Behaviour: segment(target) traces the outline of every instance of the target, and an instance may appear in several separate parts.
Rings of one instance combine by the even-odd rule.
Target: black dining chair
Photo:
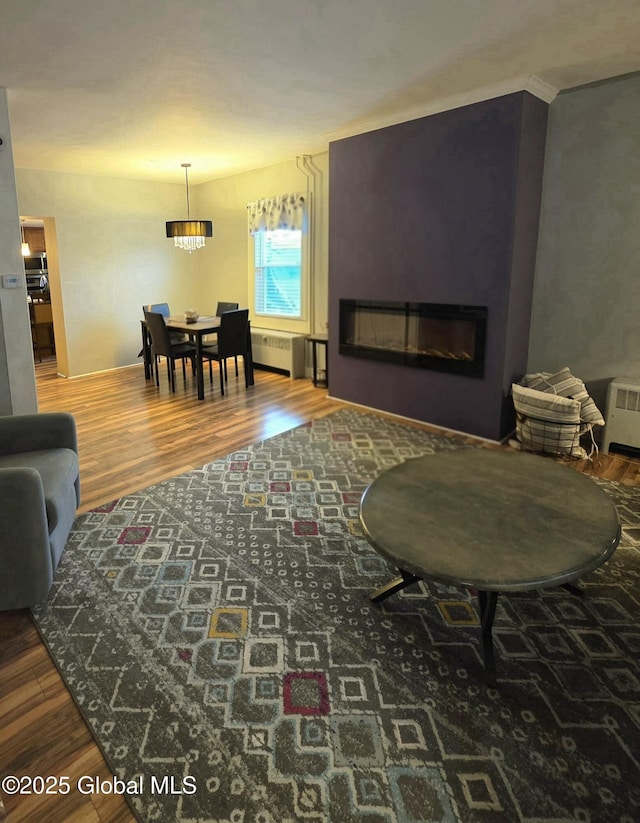
[[[239,309],[239,304],[236,302],[225,302],[219,301],[216,310],[216,316],[219,317],[223,314],[230,311],[234,311]],[[235,372],[237,378],[238,376],[238,361],[237,356],[234,357],[235,365]],[[224,379],[228,380],[227,369],[227,364],[225,359],[224,364]]]
[[[185,359],[189,359],[195,372],[195,364],[196,348],[194,344],[189,342],[172,342],[169,331],[166,326],[163,313],[144,310],[145,321],[151,338],[152,350],[152,363],[156,377],[156,385],[159,385],[159,378],[158,357],[165,357],[167,361],[168,376],[172,392],[175,392],[175,360],[182,360],[183,377],[186,379]]]
[[[223,302],[219,301],[217,305],[216,312],[216,316],[220,316],[224,313],[230,311],[234,311],[239,309],[239,304],[236,302]]]
[[[249,309],[224,312],[220,316],[220,326],[218,330],[216,344],[203,346],[202,355],[209,360],[210,381],[213,383],[212,361],[218,361],[220,369],[221,392],[224,396],[224,361],[230,357],[242,357],[244,369],[246,387],[250,386],[248,357],[250,356],[248,343],[249,327]]]
[[[143,313],[147,311],[160,313],[166,318],[170,317],[170,308],[168,303],[160,303],[156,304],[146,304],[142,306]],[[170,334],[171,343],[188,342],[189,338],[185,333],[171,331]]]

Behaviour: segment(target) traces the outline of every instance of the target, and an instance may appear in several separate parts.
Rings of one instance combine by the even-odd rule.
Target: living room
[[[18,166],[10,174],[3,168],[3,184],[15,173],[15,200],[0,198],[0,260],[7,271],[15,266],[13,252],[6,253],[6,239],[15,235],[18,215],[44,218],[57,297],[56,322],[60,329],[57,371],[68,379],[58,378],[50,370],[38,378],[38,400],[42,411],[50,409],[63,397],[71,405],[70,387],[75,385],[104,387],[122,402],[127,391],[137,398],[144,395],[134,430],[144,437],[150,465],[158,459],[138,484],[134,477],[119,486],[122,495],[198,468],[198,455],[213,462],[262,440],[333,413],[338,408],[358,407],[397,415],[407,428],[423,431],[414,421],[498,441],[508,434],[509,381],[525,371],[555,371],[568,366],[585,381],[591,394],[603,410],[610,380],[619,375],[638,379],[636,305],[640,302],[635,274],[640,261],[640,248],[635,230],[640,218],[640,167],[636,149],[639,138],[640,75],[637,70],[582,84],[568,82],[548,102],[541,95],[544,86],[526,82],[504,93],[470,100],[366,131],[344,129],[322,150],[303,148],[275,164],[205,180],[194,175],[191,189],[191,211],[198,216],[214,221],[214,237],[192,256],[174,249],[163,235],[162,223],[184,214],[184,184],[176,163],[175,183]],[[216,455],[199,450],[196,442],[202,437],[212,441],[208,412],[201,406],[191,416],[180,384],[175,399],[164,393],[165,385],[151,413],[149,395],[155,391],[143,381],[138,353],[140,348],[140,304],[165,298],[178,312],[192,306],[206,312],[220,298],[237,300],[241,305],[251,305],[250,238],[247,231],[246,203],[284,191],[312,193],[311,229],[314,233],[311,311],[299,329],[305,333],[323,331],[329,325],[331,373],[336,375],[328,395],[305,382],[262,373],[259,396],[247,392],[233,381],[229,397],[224,401],[232,424],[238,427],[237,439],[223,437]],[[332,152],[365,135],[374,143],[379,137],[387,142],[379,166],[379,176],[364,185],[367,175],[341,181],[340,200],[356,213],[365,199],[380,209],[397,166],[393,164],[408,150],[404,123],[415,121],[418,129],[422,122],[455,111],[465,127],[489,128],[491,117],[482,120],[494,101],[516,100],[513,113],[525,100],[545,108],[543,163],[534,167],[539,193],[520,184],[532,179],[514,172],[515,183],[506,196],[521,216],[522,200],[538,198],[538,210],[533,219],[526,210],[526,231],[535,234],[534,265],[527,259],[528,273],[523,281],[511,279],[513,267],[523,261],[507,260],[508,276],[491,265],[496,247],[464,249],[468,260],[481,259],[482,284],[473,283],[470,296],[459,291],[453,299],[444,293],[451,274],[442,261],[457,252],[453,230],[466,236],[478,221],[486,201],[466,189],[464,180],[454,175],[450,191],[425,187],[425,179],[434,180],[425,169],[408,164],[401,189],[408,197],[406,212],[385,214],[389,231],[367,237],[371,212],[363,216],[364,238],[371,240],[371,257],[350,265],[349,278],[343,279],[331,262],[336,248],[349,245],[349,238],[340,237],[334,207],[338,186],[332,192],[331,177],[337,167],[332,165]],[[509,351],[489,398],[480,401],[476,393],[482,380],[356,360],[339,352],[340,299],[428,300],[474,304],[478,290],[490,292],[504,286],[506,292],[497,296],[495,305],[488,300],[491,315],[504,314],[503,351]],[[501,820],[517,819],[508,815],[521,813],[491,793],[496,785],[507,786],[509,770],[499,746],[496,726],[486,747],[475,745],[465,752],[461,737],[453,755],[465,757],[465,775],[449,777],[455,800],[449,803],[437,792],[448,791],[443,775],[451,766],[432,767],[430,754],[439,747],[445,727],[462,730],[467,723],[471,728],[473,707],[489,713],[498,700],[491,692],[487,698],[480,684],[470,684],[462,672],[474,651],[449,649],[454,654],[447,657],[447,638],[437,633],[436,650],[428,665],[450,670],[439,682],[440,694],[428,696],[420,715],[410,700],[390,719],[380,715],[380,728],[386,723],[385,740],[397,740],[401,764],[428,769],[432,785],[440,788],[427,798],[432,819],[466,819],[483,809]],[[18,677],[29,681],[29,706],[46,698],[33,713],[20,703],[21,716],[30,716],[29,764],[46,764],[58,774],[71,759],[75,769],[110,773],[92,746],[78,714],[65,728],[71,739],[70,754],[59,755],[62,763],[40,758],[37,742],[37,723],[43,723],[43,740],[55,740],[51,715],[61,708],[63,687],[42,661],[47,654],[32,626],[31,634],[20,634],[29,650],[21,659]],[[312,770],[315,749],[325,745],[314,735],[340,736],[338,726],[323,728],[322,699],[317,707],[320,718],[300,714],[299,738],[286,741],[263,737],[262,718],[270,699],[266,691],[241,705],[247,719],[247,747],[255,742],[255,751],[272,751],[284,760],[277,763],[298,804],[300,818],[329,819],[328,812],[317,810],[313,782],[295,778],[295,752]],[[629,764],[619,764],[611,740],[617,736],[623,748],[632,727],[626,692],[621,699],[625,707],[615,721],[621,727],[609,736],[599,727],[592,740],[585,726],[572,727],[572,735],[544,738],[552,724],[540,730],[550,765],[556,757],[559,776],[563,767],[563,746],[567,752],[577,739],[588,751],[588,768],[598,759],[593,754],[603,741],[602,769],[608,777],[597,810],[607,812],[605,795],[615,785],[615,769],[626,775]],[[335,809],[348,806],[346,798],[372,815],[387,807],[373,792],[381,770],[381,751],[376,746],[358,761],[359,754],[340,752],[336,746],[336,771],[350,774],[349,756],[357,760],[353,785],[341,785],[339,774],[329,804]],[[16,346],[10,290],[1,290],[5,371],[3,378],[10,387],[3,397],[29,397],[22,375],[31,373],[30,345]],[[427,652],[414,642],[421,630],[431,631],[414,606],[420,600],[419,608],[435,601],[422,590],[399,600],[402,625],[396,647],[405,643],[415,659]],[[363,682],[370,688],[370,672],[361,668],[329,685],[331,699],[342,699],[340,720],[347,727],[349,713],[346,708],[360,708],[358,690]],[[95,795],[81,810],[74,809],[75,820],[128,820],[128,807],[117,805],[118,798]],[[518,799],[541,818],[559,816],[542,796],[545,786],[514,784],[523,790]],[[514,631],[501,648],[516,674],[510,685],[525,668],[518,659],[532,660],[531,651]],[[524,707],[518,717],[518,695],[504,695],[503,712],[514,716],[512,731],[516,742],[525,736],[526,725],[535,723]],[[435,252],[424,271],[416,271],[413,248],[405,247],[408,230],[428,236],[421,251]],[[153,427],[163,415],[181,432],[169,460],[166,436],[159,448]],[[587,630],[575,629],[578,644],[584,643],[597,661],[609,656],[625,672],[628,660],[607,647],[590,647]],[[512,157],[530,170],[529,155],[521,153],[521,138],[529,134],[516,117]],[[580,687],[573,681],[562,684],[571,695],[564,722],[574,723]],[[627,606],[633,597],[628,588],[614,589],[614,584],[606,580],[606,596]],[[126,438],[112,451],[108,470],[115,487],[118,485],[117,466]],[[404,265],[419,285],[417,297],[402,293]],[[452,161],[474,171],[474,146],[462,151]],[[11,128],[11,96],[7,108],[0,106],[0,134]],[[8,656],[12,656],[13,636],[4,623],[2,646]],[[429,701],[448,707],[448,720],[432,716]],[[524,692],[537,689],[536,678],[544,680],[546,670],[535,668]],[[551,597],[543,608],[567,613],[572,608]],[[367,616],[366,634],[381,631],[377,617]],[[596,686],[584,685],[585,702],[598,700]],[[344,426],[331,433],[337,444],[348,442]],[[364,738],[370,732],[368,703],[361,724]],[[492,414],[480,421],[482,414],[473,412],[487,401]],[[247,672],[258,671],[263,664],[246,657]],[[458,616],[463,624],[471,606],[462,600],[455,607],[467,613]],[[179,455],[179,438],[189,439],[188,454]],[[63,804],[59,816],[41,819],[74,819]],[[318,444],[300,439],[300,451],[308,446],[310,455]],[[527,598],[519,601],[529,616],[535,607]],[[141,422],[149,412],[157,420],[149,429]],[[14,704],[3,701],[4,718],[10,718]],[[364,558],[358,568],[365,576],[372,558]],[[357,427],[368,447],[376,438]],[[407,152],[414,162],[422,147],[419,144]],[[37,802],[29,808],[45,815],[47,807]],[[218,397],[209,405],[211,416],[218,415]],[[211,710],[217,719],[220,703],[211,697]],[[370,459],[365,451],[354,453],[361,464]],[[550,656],[560,660],[566,650],[551,649]],[[440,228],[440,239],[432,223],[425,219],[425,210]],[[405,429],[381,429],[385,438]],[[82,513],[97,520],[112,513]],[[189,663],[186,643],[180,652],[185,665]],[[404,819],[420,819],[414,806]],[[452,200],[464,202],[464,209],[451,209]],[[56,399],[56,380],[66,385]],[[104,489],[97,470],[94,489]],[[94,496],[95,509],[109,502]],[[403,659],[397,668],[406,671],[411,664]],[[390,656],[397,652],[399,662],[403,652],[387,646]],[[353,284],[362,281],[363,289],[353,294]],[[561,688],[553,690],[553,698],[560,700]],[[575,815],[585,815],[575,800]],[[219,627],[221,636],[236,629]],[[522,238],[512,235],[513,250]],[[500,347],[493,349],[494,363],[498,360]],[[319,683],[307,680],[300,689]],[[597,635],[604,645],[607,631]],[[500,734],[510,733],[505,721]],[[76,531],[74,546],[84,532]],[[576,798],[587,788],[575,788]],[[445,249],[441,238],[445,236],[450,244]],[[634,498],[625,499],[631,511]],[[382,620],[389,624],[389,614],[383,613]],[[455,655],[465,662],[456,667]],[[510,249],[500,249],[505,260]],[[439,802],[441,817],[434,817]],[[393,252],[380,252],[382,244]],[[236,788],[229,783],[229,797]],[[117,414],[126,418],[124,407]],[[338,554],[337,567],[344,561]]]
[[[59,294],[59,373],[71,377],[134,364],[139,350],[140,304],[163,297],[179,311],[192,306],[205,311],[221,296],[249,305],[249,239],[246,227],[246,203],[279,190],[306,190],[308,180],[295,159],[275,166],[191,187],[197,213],[214,218],[216,236],[198,254],[177,256],[158,228],[166,218],[180,214],[183,185],[154,184],[17,168],[15,172],[20,215],[44,216],[51,259],[52,301]],[[599,406],[604,407],[608,382],[616,376],[637,377],[635,314],[637,244],[628,227],[636,222],[638,205],[633,192],[638,171],[633,148],[637,129],[634,107],[640,79],[636,74],[561,93],[550,103],[535,275],[530,302],[531,324],[525,369],[554,371],[567,365],[584,381]],[[313,311],[304,331],[324,331],[333,304],[328,279],[329,207],[328,152],[311,158],[317,171],[312,225],[315,235],[313,274]],[[472,222],[478,203],[470,202],[467,215],[438,214],[448,232],[447,218]],[[417,418],[458,429],[456,423],[424,414]],[[333,327],[330,358],[336,357]],[[593,307],[607,307],[594,320]],[[385,408],[381,401],[364,404]]]

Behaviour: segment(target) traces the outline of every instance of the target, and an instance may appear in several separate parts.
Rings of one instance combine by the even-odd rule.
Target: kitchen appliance
[[[26,277],[27,292],[33,296],[48,293],[49,288],[48,283],[48,277],[46,272],[27,272]]]
[[[25,272],[28,274],[43,273],[46,275],[48,272],[47,258],[46,253],[42,254],[36,254],[23,258],[24,262]]]
[[[47,258],[46,254],[36,254],[23,258],[25,270],[27,289],[28,293],[34,295],[48,292],[48,277]]]

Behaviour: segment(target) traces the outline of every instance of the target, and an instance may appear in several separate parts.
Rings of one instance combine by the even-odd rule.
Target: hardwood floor
[[[314,417],[324,415],[341,405],[327,399],[326,391],[311,390],[307,380],[294,380],[264,371],[256,371],[256,387],[246,390],[242,373],[237,381],[233,375],[222,398],[217,381],[212,388],[205,378],[205,401],[197,402],[194,378],[187,377],[186,390],[178,367],[176,394],[171,393],[161,369],[159,390],[152,381],[145,381],[141,365],[73,380],[60,380],[51,366],[46,367],[38,368],[38,398],[41,411],[65,410],[75,414],[78,428],[82,491],[81,511],[196,467],[239,448],[285,431]]]
[[[340,408],[341,404],[327,398],[326,390],[314,388],[309,380],[293,380],[263,371],[256,371],[256,386],[246,391],[242,371],[238,381],[231,375],[224,399],[206,383],[206,400],[197,402],[194,380],[189,377],[185,388],[178,369],[176,395],[170,393],[163,373],[160,388],[144,380],[142,365],[67,381],[56,376],[54,359],[37,365],[39,411],[70,411],[77,417],[82,493],[80,512],[180,473]],[[68,775],[72,787],[81,775],[97,775],[106,780],[111,774],[41,641],[27,610],[0,613],[0,779],[6,775]],[[84,796],[74,790],[67,795],[3,796],[9,823],[44,821],[48,823],[129,823],[134,819],[125,801],[117,796],[102,795]]]
[[[170,394],[164,374],[159,389],[144,379],[142,365],[72,380],[57,378],[53,359],[36,365],[40,411],[70,411],[75,415],[78,427],[82,490],[81,512],[184,471],[328,413],[345,405],[327,398],[326,389],[314,388],[310,380],[292,380],[263,371],[256,371],[256,388],[245,390],[242,373],[238,381],[232,376],[224,399],[206,383],[206,400],[200,403],[196,398],[194,381],[189,377],[185,388],[178,371],[176,395]],[[106,780],[111,774],[41,641],[27,610],[0,613],[0,778],[9,775],[68,775],[72,788],[80,775],[97,775]],[[84,796],[74,789],[67,795],[3,796],[9,822],[39,821],[54,823],[129,823],[134,820],[126,803],[119,796],[101,795]],[[612,454],[589,461],[571,461],[574,469],[632,485],[640,485],[640,459]]]

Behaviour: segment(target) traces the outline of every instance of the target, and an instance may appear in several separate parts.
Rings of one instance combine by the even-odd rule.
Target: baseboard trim
[[[443,432],[460,437],[470,438],[480,443],[484,443],[494,445],[502,445],[507,438],[499,441],[469,433],[426,421],[408,417],[350,401],[328,394],[328,398],[341,403],[402,421],[423,426],[428,426],[440,432]]]

